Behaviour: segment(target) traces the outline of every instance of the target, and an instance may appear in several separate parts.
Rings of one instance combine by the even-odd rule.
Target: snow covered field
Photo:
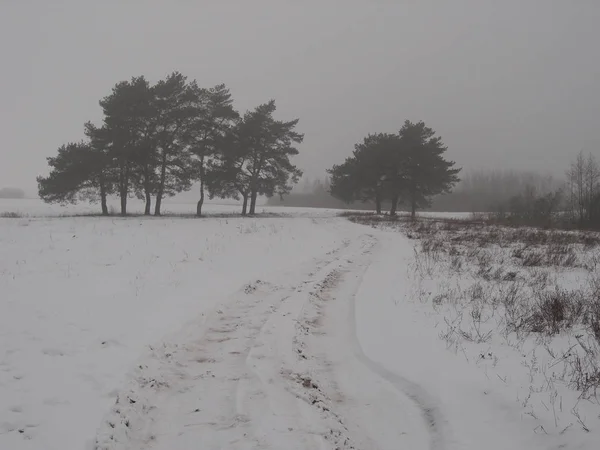
[[[0,288],[1,292],[0,341],[2,358],[0,364],[0,449],[54,449],[81,448],[86,440],[91,440],[103,414],[114,401],[117,390],[124,382],[125,376],[148,345],[159,342],[166,333],[177,330],[188,321],[200,318],[223,298],[260,275],[277,269],[284,263],[290,266],[335,247],[343,237],[337,235],[335,228],[318,226],[307,219],[288,220],[284,219],[237,220],[215,219],[205,222],[183,219],[140,220],[132,219],[71,218],[67,219],[0,219]]]
[[[12,214],[24,217],[56,217],[65,216],[99,214],[101,209],[98,204],[92,204],[83,202],[73,205],[67,205],[47,204],[38,199],[0,199],[0,215]],[[164,215],[176,214],[179,215],[191,215],[195,214],[196,204],[192,202],[180,202],[173,199],[166,199],[162,209]],[[227,204],[211,203],[205,204],[205,211],[209,214],[239,214],[242,207],[234,203]],[[132,214],[142,214],[144,210],[144,203],[136,199],[130,199],[128,202],[128,211]],[[120,207],[118,199],[112,198],[108,200],[108,207],[112,214],[117,215]],[[260,212],[264,209],[259,206],[256,211]]]
[[[359,337],[367,353],[397,373],[419,382],[421,389],[437,399],[433,404],[443,412],[440,431],[444,433],[445,448],[532,449],[551,448],[596,449],[600,438],[600,405],[596,390],[600,385],[600,281],[598,267],[600,260],[600,235],[596,233],[559,232],[470,225],[448,222],[426,221],[415,224],[375,224],[376,229],[411,237],[411,241],[387,235],[387,250],[396,246],[385,263],[373,263],[370,268],[372,281],[365,279],[361,287],[373,286],[379,280],[392,280],[401,266],[404,272],[387,294],[389,301],[380,303],[381,309],[374,309],[364,302],[359,310]],[[396,358],[389,356],[389,342],[394,342]]]
[[[10,215],[25,217],[60,217],[82,215],[99,214],[100,210],[98,204],[81,203],[74,205],[65,205],[47,204],[38,199],[0,199],[0,217]],[[297,217],[301,216],[308,217],[330,216],[349,211],[319,208],[308,208],[265,206],[259,204],[256,211],[260,214],[265,213]],[[166,199],[163,203],[163,215],[194,215],[196,210],[196,203],[187,201],[177,201],[177,197]],[[215,215],[240,214],[242,205],[230,200],[228,203],[207,202],[204,206],[202,211],[208,216]],[[453,218],[459,219],[471,217],[470,213],[422,212],[418,214],[424,217]],[[132,214],[142,214],[144,210],[144,203],[136,199],[130,199],[128,203],[128,211]],[[108,205],[112,215],[118,215],[119,207],[119,199],[109,199]]]
[[[542,389],[540,377],[552,375],[540,356],[532,370],[528,339],[521,348],[495,338],[449,345],[446,318],[458,310],[431,300],[445,291],[458,272],[434,261],[428,267],[421,247],[425,235],[412,240],[399,230],[354,224],[333,211],[272,208],[284,217],[187,219],[175,218],[24,217],[0,220],[0,450],[129,449],[430,449],[441,450],[598,448],[600,411],[594,399],[577,401],[578,392],[551,379],[553,389]],[[477,282],[464,260],[463,290]],[[576,272],[563,271],[566,277],[577,281]]]

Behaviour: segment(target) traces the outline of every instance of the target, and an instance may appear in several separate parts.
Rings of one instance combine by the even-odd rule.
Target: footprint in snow
[[[122,346],[122,345],[118,340],[112,339],[108,339],[100,341],[100,344],[102,348],[106,348],[116,346]]]
[[[68,405],[70,404],[70,402],[66,400],[54,397],[52,398],[48,398],[43,401],[43,404],[49,406]]]
[[[59,349],[47,348],[42,350],[42,353],[49,356],[65,356],[65,353],[61,350]]]

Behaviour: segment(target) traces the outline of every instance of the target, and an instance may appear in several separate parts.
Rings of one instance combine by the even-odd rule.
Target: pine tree
[[[434,131],[423,122],[413,123],[407,120],[399,132],[400,144],[402,151],[402,157],[399,165],[406,188],[406,198],[410,206],[411,217],[415,218],[417,208],[428,206],[432,196],[449,192],[459,180],[458,175],[461,169],[454,168],[455,163],[451,161],[446,161],[443,156],[448,149],[442,142],[441,137],[436,137]]]
[[[51,171],[47,177],[37,177],[39,196],[47,203],[75,203],[79,200],[84,199],[91,201],[100,200],[103,215],[108,215],[107,196],[112,193],[112,186],[107,176],[108,159],[104,153],[94,148],[92,144],[83,142],[65,144],[59,148],[57,156],[47,158]]]
[[[398,158],[396,154],[399,150],[398,139],[395,135],[380,133],[368,135],[361,143],[356,144],[352,157],[348,158],[342,165],[335,166],[327,172],[331,175],[331,182],[330,193],[335,197],[347,203],[358,201],[374,201],[377,213],[381,214],[382,204],[385,199],[392,199],[392,207],[390,212],[394,215],[398,199],[399,184],[397,174]]]
[[[127,201],[131,188],[136,178],[137,162],[140,150],[147,141],[148,122],[152,117],[152,93],[149,85],[143,76],[115,84],[111,94],[99,101],[104,113],[104,125],[100,128],[103,139],[109,148],[109,156],[115,168],[118,192],[121,202],[121,214],[125,215],[127,211]]]
[[[212,168],[211,161],[222,150],[225,138],[239,118],[239,114],[234,110],[232,97],[230,91],[223,83],[209,89],[200,89],[194,85],[194,106],[195,110],[192,122],[185,137],[190,152],[194,155],[196,164],[196,178],[200,186],[200,196],[196,210],[196,215],[201,217],[205,194],[205,188],[208,169]]]
[[[435,137],[435,133],[422,122],[415,124],[407,121],[397,135],[384,133],[370,134],[360,143],[356,145],[352,156],[342,164],[333,166],[328,172],[331,176],[331,186],[330,191],[333,196],[348,203],[355,201],[375,201],[377,213],[381,213],[382,202],[387,199],[391,201],[390,215],[395,215],[398,204],[406,201],[410,206],[413,219],[417,208],[428,205],[432,196],[449,191],[459,180],[458,175],[460,169],[453,168],[455,162],[448,162],[443,158],[446,148],[439,137]]]
[[[158,180],[155,205],[155,215],[161,215],[162,200],[166,195],[171,196],[188,189],[191,187],[194,174],[191,156],[186,139],[193,124],[196,112],[195,103],[196,84],[188,85],[186,77],[178,72],[174,72],[164,80],[159,81],[152,89],[154,109],[159,114],[156,121],[155,142],[157,153]]]
[[[242,214],[255,214],[257,197],[261,195],[271,196],[276,195],[282,196],[290,192],[293,184],[297,183],[302,173],[298,168],[291,163],[290,157],[297,155],[298,151],[293,145],[302,142],[304,136],[295,131],[298,119],[287,122],[274,120],[273,115],[276,109],[275,101],[271,100],[249,112],[233,127],[223,141],[223,154],[216,159],[212,167],[213,174],[210,178],[210,188],[211,196],[242,196],[244,201]]]

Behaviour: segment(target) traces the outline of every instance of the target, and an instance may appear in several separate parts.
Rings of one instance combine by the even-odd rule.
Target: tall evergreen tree
[[[332,176],[330,192],[333,196],[347,203],[358,201],[374,201],[377,213],[381,214],[382,202],[386,199],[392,199],[391,213],[395,214],[401,184],[397,176],[399,159],[397,154],[400,150],[397,136],[383,133],[369,135],[360,143],[356,144],[352,157],[348,158],[342,165],[335,166],[327,172]]]
[[[113,160],[116,172],[118,192],[121,202],[121,214],[125,215],[127,211],[127,200],[134,180],[137,167],[136,160],[139,156],[140,149],[146,139],[147,123],[152,118],[152,93],[149,85],[143,76],[115,84],[111,94],[99,101],[104,113],[103,138],[110,143],[109,157]]]
[[[220,144],[220,150],[214,157],[206,174],[206,183],[209,193],[209,198],[232,198],[237,200],[241,197],[243,201],[242,212],[243,216],[247,215],[248,209],[248,201],[250,197],[251,174],[248,169],[250,153],[243,143],[243,135],[245,127],[243,119],[239,119],[235,124],[226,134]]]
[[[167,195],[174,195],[190,188],[192,184],[193,170],[190,154],[185,137],[189,135],[189,129],[193,124],[196,110],[194,106],[196,86],[195,82],[189,85],[185,76],[178,72],[174,72],[164,80],[159,81],[152,89],[154,106],[158,114],[155,142],[157,150],[158,170],[158,181],[155,205],[155,215],[161,215],[162,198]]]
[[[444,159],[444,154],[447,150],[440,137],[436,137],[434,131],[422,122],[413,123],[407,120],[399,132],[400,144],[403,153],[399,165],[400,175],[406,188],[406,198],[410,207],[411,217],[415,218],[417,208],[429,206],[431,197],[438,194],[450,192],[453,186],[460,181],[458,175],[461,169],[454,167],[455,163]]]
[[[107,198],[112,192],[112,186],[107,175],[108,159],[104,153],[95,149],[93,145],[87,142],[78,142],[61,146],[58,150],[58,156],[47,158],[48,163],[51,168],[50,174],[46,177],[37,177],[39,196],[47,203],[75,203],[82,198],[90,201],[100,200],[103,215],[108,215]]]
[[[372,198],[371,194],[366,197],[360,195],[364,192],[363,183],[361,179],[360,168],[355,157],[349,157],[342,164],[333,166],[328,172],[331,178],[331,183],[329,191],[332,196],[348,204],[352,203],[358,200],[367,200]],[[381,214],[381,203],[377,202],[377,213]]]
[[[99,196],[102,208],[102,214],[108,215],[107,202],[107,196],[113,194],[115,190],[116,181],[113,161],[111,160],[110,151],[110,143],[107,139],[107,135],[105,129],[99,129],[89,121],[84,124],[85,135],[89,140],[89,148],[92,153],[89,160],[90,171],[87,174],[88,181],[97,186]]]
[[[303,142],[303,135],[294,131],[300,119],[285,122],[274,120],[273,115],[276,110],[275,100],[271,100],[245,115],[241,132],[241,143],[247,150],[248,161],[247,170],[250,175],[249,183],[250,199],[249,215],[255,214],[257,195],[265,195],[270,196],[277,194],[281,196],[290,192],[293,184],[297,182],[302,173],[298,168],[291,163],[290,157],[298,154],[298,149],[294,145]]]
[[[196,215],[201,217],[205,196],[205,187],[207,175],[207,169],[211,168],[210,160],[221,152],[226,137],[239,118],[239,114],[234,110],[232,97],[230,91],[223,83],[209,89],[200,89],[194,86],[194,106],[195,110],[193,118],[185,138],[189,146],[189,150],[195,158],[196,164],[196,178],[199,182],[200,188],[200,196],[197,204]]]
[[[297,119],[287,122],[274,120],[273,115],[276,109],[275,101],[272,100],[246,113],[224,140],[224,154],[215,161],[210,185],[211,195],[242,195],[244,202],[242,213],[255,214],[258,195],[272,196],[277,195],[283,196],[291,191],[292,185],[296,183],[301,175],[301,171],[291,163],[290,158],[298,154],[298,150],[293,145],[302,142],[304,136],[296,132]]]

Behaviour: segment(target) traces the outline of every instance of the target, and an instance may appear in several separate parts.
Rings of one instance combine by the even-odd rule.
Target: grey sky
[[[0,0],[0,157],[0,186],[19,186],[35,194],[35,175],[47,173],[45,157],[53,155],[60,144],[82,138],[82,124],[87,120],[101,122],[99,101],[117,81],[143,74],[153,82],[176,69],[207,87],[224,81],[230,88],[241,112],[273,97],[277,100],[281,119],[300,118],[299,130],[307,134],[297,162],[311,176],[323,175],[324,169],[342,160],[368,132],[397,131],[405,119],[424,120],[443,137],[452,158],[465,168],[498,167],[533,168],[561,173],[575,153],[582,149],[600,154],[600,2],[596,0],[491,0],[451,1],[353,0],[335,1],[131,0]]]

